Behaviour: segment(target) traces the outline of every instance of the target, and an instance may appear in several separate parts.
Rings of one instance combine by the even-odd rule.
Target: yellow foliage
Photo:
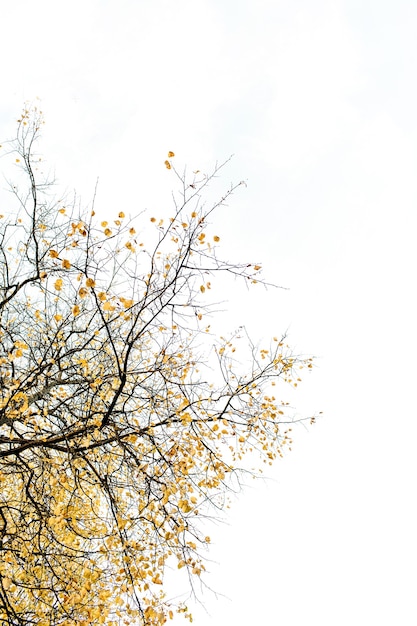
[[[207,236],[206,223],[214,219],[213,209],[198,201],[208,183],[214,182],[218,168],[209,177],[196,170],[190,180],[182,180],[172,219],[151,218],[150,242],[136,243],[134,226],[120,222],[126,214],[118,212],[117,239],[106,222],[73,205],[66,216],[59,199],[52,205],[37,171],[29,168],[27,206],[0,223],[2,261],[5,265],[0,332],[0,490],[1,496],[0,623],[24,626],[91,626],[95,625],[158,626],[180,612],[191,621],[187,607],[167,602],[170,591],[165,569],[177,561],[177,569],[185,569],[190,579],[204,575],[204,549],[210,542],[201,522],[216,507],[228,506],[224,495],[245,454],[254,449],[269,464],[291,445],[291,430],[284,425],[290,418],[289,406],[274,397],[274,385],[299,384],[299,367],[312,368],[311,360],[294,358],[284,340],[275,339],[258,351],[248,339],[246,351],[234,352],[246,334],[242,329],[233,337],[215,337],[214,326],[200,325],[203,315],[214,314],[212,294],[217,276],[249,283],[261,265],[223,262],[209,241],[220,242],[220,235]],[[31,158],[28,138],[36,136],[42,115],[23,111],[16,145],[25,170]],[[233,188],[219,201],[219,207],[232,194]]]

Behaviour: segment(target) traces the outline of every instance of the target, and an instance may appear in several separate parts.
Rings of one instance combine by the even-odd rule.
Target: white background
[[[121,210],[135,214],[146,208],[156,214],[175,185],[163,163],[168,150],[175,151],[177,165],[203,170],[235,153],[221,183],[245,179],[248,184],[218,216],[215,224],[227,258],[263,263],[264,277],[290,290],[231,290],[225,331],[245,323],[256,340],[288,329],[291,344],[299,351],[317,356],[317,366],[295,395],[299,414],[325,413],[314,429],[295,429],[293,451],[267,472],[271,480],[248,487],[226,517],[226,524],[213,528],[209,585],[227,598],[203,594],[204,607],[195,609],[195,623],[201,626],[261,624],[332,626],[382,624],[416,625],[416,387],[416,219],[417,3],[404,0],[164,0],[2,1],[0,108],[1,140],[12,137],[23,102],[39,96],[46,119],[42,149],[61,184],[79,191],[86,205],[92,198],[96,177],[100,178],[97,210],[109,214]]]

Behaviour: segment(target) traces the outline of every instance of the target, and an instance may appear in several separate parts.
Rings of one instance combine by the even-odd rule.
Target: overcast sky
[[[290,289],[250,292],[232,288],[224,320],[227,331],[245,323],[255,340],[289,330],[289,340],[297,351],[318,356],[317,366],[294,398],[300,414],[325,413],[312,430],[295,429],[293,451],[268,471],[271,480],[248,487],[227,516],[227,524],[214,527],[209,585],[227,598],[203,595],[208,614],[196,608],[196,625],[221,626],[256,624],[342,626],[381,624],[416,625],[417,508],[416,503],[416,321],[417,3],[413,0],[81,0],[66,1],[2,1],[0,139],[11,137],[24,100],[39,97],[47,120],[41,150],[64,187],[77,189],[87,204],[99,176],[99,211],[156,209],[169,201],[173,182],[163,164],[168,150],[174,150],[177,165],[204,170],[234,153],[234,157],[220,182],[248,181],[216,222],[227,257],[263,263],[265,278]]]

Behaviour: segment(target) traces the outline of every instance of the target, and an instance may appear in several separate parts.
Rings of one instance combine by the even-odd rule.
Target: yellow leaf
[[[259,265],[255,265],[254,268],[255,271],[257,271],[261,269],[261,266]]]
[[[111,229],[107,228],[104,230],[104,234],[107,236],[110,236],[112,233]]]
[[[106,301],[103,306],[103,310],[106,311],[114,311],[115,309],[115,307],[108,301]]]
[[[75,305],[72,310],[74,316],[77,316],[78,315],[80,311],[80,307],[77,305]]]
[[[55,250],[50,250],[49,255],[52,258],[57,258],[59,256],[57,251]]]
[[[125,215],[124,212],[120,211],[122,212],[119,212],[118,217],[122,219],[126,216]]]
[[[104,292],[99,292],[98,295],[99,300],[103,302],[104,301],[106,300],[107,296],[108,295]]]
[[[79,292],[78,292],[81,299],[82,297],[82,299],[86,297],[88,293],[87,289],[83,288],[85,287],[80,287]]]
[[[171,165],[167,159],[165,162],[165,165],[167,169],[171,169]]]
[[[61,208],[59,211],[60,214],[65,214],[66,210],[65,208]]]
[[[179,500],[178,505],[179,509],[184,513],[188,513],[192,508],[187,500],[183,499],[181,500]]]
[[[54,317],[54,318],[57,322],[61,320],[62,319],[62,315],[60,314],[56,314]]]
[[[54,284],[55,289],[58,291],[60,291],[62,289],[63,281],[62,279],[57,279]]]
[[[87,278],[86,281],[86,286],[89,287],[93,287],[95,286],[95,282],[94,279],[90,278]]]
[[[103,589],[99,591],[99,599],[103,601],[105,601],[110,597],[111,593],[110,591],[106,589]]]
[[[220,237],[218,236],[214,236],[213,239],[215,242],[219,242],[220,241]]]
[[[168,153],[168,157],[171,158],[175,156],[174,152],[170,151]]]
[[[205,286],[203,285],[200,286],[200,290],[203,294],[205,291]]]
[[[62,262],[62,266],[66,269],[70,269],[71,265],[70,261],[66,259],[65,258]]]

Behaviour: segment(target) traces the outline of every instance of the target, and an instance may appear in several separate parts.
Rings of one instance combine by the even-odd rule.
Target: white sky
[[[201,169],[236,154],[221,183],[246,179],[249,188],[238,193],[216,223],[228,258],[263,262],[266,278],[291,288],[287,291],[231,291],[227,329],[245,323],[256,339],[290,329],[290,341],[298,350],[319,356],[317,368],[300,389],[296,402],[301,413],[324,411],[324,418],[310,431],[296,430],[293,452],[268,472],[273,480],[247,489],[232,510],[227,525],[214,529],[210,586],[230,599],[203,594],[208,614],[195,610],[198,626],[262,624],[340,626],[379,624],[416,625],[416,453],[416,273],[417,59],[417,4],[412,0],[176,0],[77,0],[71,2],[12,0],[2,2],[0,114],[1,140],[12,136],[23,101],[40,96],[47,121],[42,149],[62,184],[78,190],[87,204],[98,175],[100,211],[153,209],[168,201],[171,180],[163,165],[167,150],[175,150],[177,163]]]

